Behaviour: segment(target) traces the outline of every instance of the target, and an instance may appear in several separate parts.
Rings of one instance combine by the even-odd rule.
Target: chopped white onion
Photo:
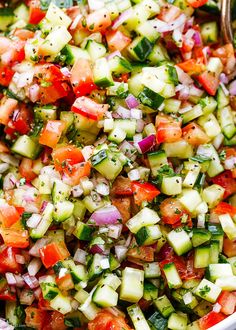
[[[130,110],[130,112],[131,118],[136,119],[142,119],[143,113],[142,115],[142,110],[134,108]]]
[[[38,258],[33,258],[28,265],[27,270],[28,268],[28,272],[30,276],[35,276],[38,272],[40,269],[42,265],[42,263],[40,259]]]
[[[67,274],[68,270],[67,268],[61,268],[59,272],[59,273],[58,277],[61,278],[65,276]]]
[[[17,282],[16,281],[14,274],[9,272],[6,272],[5,274],[7,282],[9,285],[16,285]]]
[[[20,264],[25,264],[25,259],[23,255],[16,254],[15,259],[16,257],[16,262]]]
[[[213,306],[213,309],[212,309],[215,313],[219,313],[220,312],[222,307],[219,303],[215,303]]]
[[[13,326],[6,322],[8,321],[4,320],[6,319],[0,318],[0,329],[3,330],[13,330],[15,329],[14,326]]]
[[[82,196],[83,194],[83,190],[80,185],[77,185],[72,188],[72,193],[73,197],[77,198],[78,197]]]
[[[136,181],[140,179],[140,173],[138,169],[134,169],[132,170],[128,173],[129,180],[130,179],[132,181]]]
[[[10,166],[8,165],[10,164],[5,163],[1,163],[0,166],[0,174],[2,174],[8,170]]]
[[[197,223],[197,228],[205,228],[205,214],[199,214],[197,218],[198,222]]]
[[[17,167],[19,166],[19,159],[18,159],[15,157],[9,154],[5,153],[0,153],[0,160],[3,162],[14,166]]]
[[[83,151],[81,151],[86,162],[91,156],[92,156],[94,147],[92,146],[86,146],[81,150]]]
[[[31,84],[33,80],[34,75],[34,71],[32,70],[31,70],[20,74],[19,75],[16,85],[17,85],[17,88],[27,87],[26,86]]]
[[[117,258],[120,262],[124,260],[126,256],[128,249],[127,247],[119,245],[115,246],[115,253]]]
[[[224,135],[221,133],[219,133],[214,139],[212,143],[215,148],[216,149],[218,150],[223,142],[224,138]]]
[[[22,277],[27,285],[32,289],[34,289],[38,287],[39,286],[39,282],[35,276],[31,276],[27,273],[23,275],[22,276]]]
[[[225,95],[228,96],[229,94],[229,90],[228,90],[223,82],[220,82],[220,85]]]
[[[40,257],[39,250],[39,249],[43,247],[50,242],[50,239],[48,238],[42,238],[38,240],[37,240],[35,244],[33,245],[29,251],[29,254],[35,257]]]
[[[71,31],[72,30],[76,29],[80,21],[83,16],[80,14],[79,13],[73,21],[70,27]],[[96,0],[94,1],[98,1],[100,0]]]
[[[115,225],[109,225],[108,228],[109,229],[108,233],[108,237],[115,238],[113,239],[118,239],[120,236],[122,231],[123,225],[121,224],[117,224]]]
[[[85,265],[86,263],[86,258],[88,254],[87,252],[79,248],[76,251],[74,256],[73,259],[78,262]]]
[[[30,228],[36,228],[40,222],[42,218],[42,216],[38,214],[34,213],[26,222],[27,226]]]
[[[105,257],[101,260],[100,265],[102,269],[109,269],[110,267],[109,259],[106,257]]]
[[[110,191],[109,186],[109,185],[103,182],[101,182],[97,184],[95,188],[96,192],[101,195],[104,196],[108,196]]]
[[[236,157],[229,157],[231,158],[227,158],[224,162],[224,165],[225,169],[231,170],[232,169],[236,168]]]
[[[187,292],[187,293],[183,295],[183,300],[185,305],[186,305],[190,304],[193,300],[193,296],[191,292]]]
[[[21,276],[17,274],[13,275],[15,276],[16,282],[16,287],[19,288],[23,288],[21,287],[25,286],[25,282],[22,277],[23,276]]]

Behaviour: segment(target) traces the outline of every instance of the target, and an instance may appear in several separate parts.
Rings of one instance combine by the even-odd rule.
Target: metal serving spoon
[[[222,0],[221,3],[221,25],[223,37],[225,42],[228,43],[232,43],[233,41],[232,23],[231,16],[231,6],[232,0]]]

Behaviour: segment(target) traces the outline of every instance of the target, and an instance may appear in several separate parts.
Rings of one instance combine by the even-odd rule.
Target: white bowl
[[[211,330],[236,330],[236,311],[235,313],[228,317],[224,320],[216,325],[208,329]]]

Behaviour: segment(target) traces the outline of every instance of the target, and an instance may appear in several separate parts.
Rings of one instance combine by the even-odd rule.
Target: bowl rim
[[[214,326],[208,329],[211,330],[234,330],[236,327],[236,311],[235,313],[229,316],[225,319],[219,323]],[[232,327],[235,326],[234,328]]]

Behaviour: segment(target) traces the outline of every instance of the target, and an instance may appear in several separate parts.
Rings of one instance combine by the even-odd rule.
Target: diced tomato
[[[102,311],[98,313],[94,320],[93,320],[88,323],[88,330],[131,330],[131,328],[126,323],[124,318],[120,316],[116,316],[107,311]]]
[[[20,254],[20,250],[16,248],[10,247],[8,247],[3,245],[1,246],[0,247],[0,273],[11,272],[16,273],[20,273],[21,271],[21,265],[16,262],[16,254]]]
[[[30,131],[32,122],[33,122],[33,114],[30,108],[25,105],[21,105],[20,107],[21,108],[14,111],[12,120],[11,121],[11,127],[14,127],[15,131],[16,131],[23,135],[23,134],[27,134]]]
[[[223,246],[223,250],[225,255],[230,258],[231,257],[232,257],[236,256],[236,241],[230,240],[229,238],[225,237],[224,239]]]
[[[49,320],[43,324],[43,329],[41,330],[64,330],[68,329],[66,325],[65,327],[64,320],[64,315],[58,312],[59,311],[54,311],[50,313],[50,315]]]
[[[42,326],[45,318],[47,314],[46,313],[46,312],[38,308],[29,306],[30,307],[26,307],[25,312],[26,313],[26,317],[25,322],[28,327],[32,327],[38,329],[42,329]]]
[[[45,87],[44,88],[41,84],[39,91],[40,99],[41,104],[45,104],[43,105],[54,103],[59,99],[66,97],[69,91],[68,86],[65,82],[63,85],[63,83],[55,81],[54,83],[49,86]]]
[[[65,127],[65,125],[63,121],[57,120],[49,120],[43,130],[39,139],[39,143],[47,146],[53,148],[55,148],[60,138]]]
[[[194,47],[195,43],[193,39],[191,38],[187,38],[184,34],[183,39],[181,50],[182,57],[185,59],[185,55],[192,51]]]
[[[91,166],[90,162],[84,162],[77,164],[73,165],[69,171],[64,172],[65,178],[66,183],[70,185],[77,185],[79,184],[82,177],[89,177],[90,175],[91,170]]]
[[[3,225],[5,228],[9,228],[10,227],[20,219],[20,215],[16,208],[14,206],[6,204],[4,204],[1,206],[0,213],[0,220]]]
[[[213,73],[206,71],[205,72],[201,74],[198,76],[198,80],[199,82],[202,86],[207,92],[209,94],[213,96],[215,96],[217,90],[219,85],[219,78],[214,75]]]
[[[194,74],[198,74],[204,71],[205,69],[205,65],[200,62],[199,60],[194,59],[190,59],[185,61],[181,63],[176,64],[182,69],[182,70],[191,75]]]
[[[37,176],[33,171],[33,160],[27,158],[23,158],[21,162],[19,167],[19,171],[22,177],[26,179],[27,182],[31,182]]]
[[[86,59],[78,59],[74,64],[71,70],[71,75],[70,80],[73,90],[77,97],[87,95],[94,90],[98,88],[97,87],[94,82],[93,77],[93,75],[90,61]]]
[[[112,203],[119,211],[121,215],[122,219],[122,223],[125,224],[131,217],[131,201],[130,197],[112,197],[111,199]]]
[[[70,171],[70,167],[73,165],[80,163],[84,161],[84,158],[82,153],[80,149],[72,145],[69,145],[61,147],[54,149],[54,150],[52,154],[53,159],[55,168],[58,171],[63,172],[67,167]]]
[[[74,288],[74,282],[73,282],[71,274],[68,273],[61,277],[56,278],[56,282],[58,286],[61,291],[66,291],[70,290]]]
[[[112,186],[112,188],[111,193],[116,195],[119,196],[132,196],[133,194],[132,188],[131,187],[131,183],[130,179],[122,176],[118,176],[114,182]]]
[[[15,231],[17,230],[10,228],[2,228],[0,231],[1,235],[2,235],[4,242],[7,246],[19,248],[25,248],[29,246],[29,235],[28,230]]]
[[[0,108],[0,124],[7,125],[10,119],[10,117],[14,111],[17,107],[18,105],[18,101],[14,99],[5,97],[3,97],[1,101]]]
[[[16,293],[11,291],[10,287],[7,285],[4,289],[0,291],[0,300],[9,301],[16,301]]]
[[[118,77],[114,77],[114,80],[118,82],[122,82],[127,83],[129,78],[129,73],[124,73],[122,74]]]
[[[84,96],[82,97],[77,98],[73,105],[71,110],[76,113],[78,113],[90,119],[95,120],[99,120],[103,117],[104,113],[108,110],[109,106],[108,104],[99,104],[91,99],[87,97]]]
[[[9,149],[5,144],[4,142],[0,141],[0,153],[9,153],[10,150]]]
[[[106,38],[108,45],[109,49],[112,51],[117,51],[115,50],[121,51],[128,46],[131,42],[131,38],[130,38],[126,36],[120,31],[110,31],[106,34]]]
[[[178,199],[172,198],[168,198],[161,202],[160,207],[161,218],[164,223],[172,225],[177,223],[180,222],[181,222],[181,218],[185,215],[188,215],[188,213],[184,208],[182,204],[180,203]]]
[[[161,193],[160,192],[154,185],[147,182],[143,183],[135,181],[131,182],[131,188],[134,195],[135,204],[140,205],[145,201],[150,202],[157,196]]]
[[[181,125],[181,121],[174,121],[174,119],[169,116],[163,115],[158,115],[157,114],[155,123],[157,130],[157,143],[168,142],[173,142],[177,141],[181,138],[182,134]]]
[[[163,6],[159,15],[158,14],[158,19],[159,19],[168,23],[174,21],[181,13],[181,9],[176,6],[170,5],[166,5],[168,6]]]
[[[42,293],[39,295],[38,304],[38,308],[39,306],[40,310],[51,310],[52,308],[50,306],[50,301],[46,300],[45,298],[44,300]]]
[[[197,8],[201,7],[202,6],[208,2],[208,0],[187,0],[187,1],[192,7]]]
[[[54,265],[59,261],[63,260],[68,257],[69,257],[70,254],[66,247],[65,243],[63,242],[57,242],[59,243],[54,242],[49,244],[48,244],[40,249],[40,255],[42,262],[46,268],[52,267]]]
[[[227,317],[225,315],[221,313],[217,313],[213,311],[211,311],[211,312],[207,314],[201,318],[200,317],[199,322],[200,330],[206,330],[222,321]]]
[[[29,6],[29,24],[37,24],[44,18],[46,14],[45,12],[41,10],[41,5],[40,0],[31,0]]]
[[[225,202],[221,202],[214,208],[213,212],[217,214],[230,214],[232,217],[236,215],[236,207],[233,206]]]
[[[10,68],[8,66],[0,65],[0,85],[8,87],[10,83],[14,74],[14,71]]]
[[[232,176],[232,175],[231,171],[224,171],[224,172],[215,177],[211,179],[215,185],[216,184],[217,184],[223,187],[225,190],[224,194],[224,198],[226,198],[235,193],[236,191],[236,181]]]
[[[12,46],[12,40],[6,37],[0,36],[0,55],[1,55],[8,51]]]
[[[193,122],[189,124],[182,129],[183,138],[190,144],[196,146],[203,144],[208,143],[210,139],[207,135],[201,128],[200,126]]]
[[[234,53],[234,48],[232,44],[230,43],[213,50],[212,55],[219,58],[222,62],[224,66],[224,72],[228,74],[232,72],[234,69],[236,61]]]
[[[34,37],[34,32],[26,29],[21,29],[17,28],[14,32],[14,36],[15,36],[24,41],[25,41]]]
[[[227,291],[222,291],[222,292],[217,301],[222,307],[220,311],[226,315],[230,315],[234,313],[236,305],[236,297],[234,294]]]
[[[133,247],[128,250],[127,255],[127,256],[129,260],[131,256],[132,259],[136,259],[147,262],[151,262],[154,261],[154,251],[153,247],[147,246],[135,246],[137,247]]]
[[[111,27],[111,20],[109,11],[106,9],[104,8],[93,12],[88,15],[86,20],[87,28],[88,30],[93,32],[102,31],[106,30],[110,25]]]

